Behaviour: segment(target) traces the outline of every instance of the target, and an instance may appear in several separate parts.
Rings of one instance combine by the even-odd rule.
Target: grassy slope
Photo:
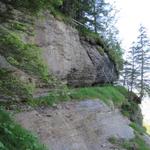
[[[107,86],[90,87],[71,89],[65,89],[65,90],[60,92],[60,91],[51,92],[47,97],[39,99],[38,101],[34,100],[30,101],[30,104],[37,106],[38,105],[44,105],[42,104],[48,105],[46,104],[51,105],[55,103],[59,103],[61,101],[76,100],[93,99],[98,98],[103,101],[108,105],[113,103],[116,107],[120,108],[122,112],[128,112],[128,113],[127,117],[131,117],[128,115],[132,112],[133,113],[138,105],[136,103],[127,101],[127,91],[124,87],[116,86],[111,86],[109,85]],[[145,129],[139,125],[134,122],[133,122],[129,125],[134,129],[135,133],[135,138],[129,141],[125,141],[114,139],[112,143],[118,146],[118,147],[122,147],[128,150],[135,148],[138,150],[150,150],[149,146],[147,145],[143,139],[142,135],[145,133]],[[122,107],[122,105],[128,105],[130,104],[132,106],[128,107],[130,108]]]
[[[134,122],[131,122],[130,127],[133,128],[135,134],[135,138],[128,141],[123,140],[119,139],[117,139],[114,137],[112,137],[109,139],[110,143],[111,143],[121,148],[121,147],[126,149],[129,150],[133,150],[131,149],[138,150],[150,150],[150,148],[145,142],[143,138],[143,136],[146,132],[146,129],[138,124]]]
[[[48,97],[44,98],[42,98],[39,100],[30,101],[30,104],[34,105],[45,104],[51,104],[49,105],[62,101],[74,99],[75,100],[80,100],[89,98],[94,99],[94,98],[98,98],[102,100],[108,104],[113,101],[115,105],[119,107],[125,100],[125,99],[124,95],[117,89],[121,89],[118,87],[108,86],[104,86],[102,87],[91,87],[72,89],[65,89],[51,92]],[[40,145],[37,139],[26,130],[24,129],[19,125],[14,122],[7,113],[0,109],[0,149],[5,150],[19,150],[17,149],[26,150],[45,150],[46,148],[42,145]]]
[[[127,91],[125,88],[118,86],[112,86],[108,85],[106,86],[90,87],[71,89],[66,88],[68,87],[59,90],[55,90],[49,94],[49,96],[36,100],[32,100],[28,102],[33,106],[44,105],[51,105],[62,102],[63,101],[76,100],[93,99],[98,98],[103,101],[107,104],[112,104],[112,103],[117,107],[122,109],[122,107],[121,107],[124,103],[128,103],[126,97]],[[45,148],[40,145],[35,143],[39,143],[38,142],[35,137],[29,134],[29,132],[23,129],[18,125],[17,125],[13,122],[12,121],[7,114],[2,111],[0,113],[0,122],[5,122],[0,124],[0,148],[5,146],[9,147],[1,150],[10,150],[11,145],[12,146],[11,150],[17,150],[17,148],[22,148],[20,149],[24,150],[28,145],[30,150],[42,150]],[[139,150],[150,150],[150,149],[146,144],[143,139],[142,136],[145,132],[144,128],[143,128],[135,123],[131,123],[131,127],[135,130],[135,135],[137,136],[133,139],[129,141],[123,141],[121,140],[119,141],[115,139],[111,139],[110,142],[116,145],[118,145],[118,147],[122,147],[128,150],[133,149],[131,148],[135,147]],[[12,149],[14,145],[19,147]],[[33,147],[36,146],[38,147]]]
[[[80,100],[89,99],[87,98],[93,99],[98,98],[108,104],[112,104],[112,102],[116,105],[114,106],[120,107],[126,100],[125,96],[120,92],[121,90],[125,91],[120,87],[107,86],[103,86],[101,87],[89,87],[72,89],[68,89],[67,87],[60,90],[54,90],[54,91],[50,93],[48,97],[42,98],[40,100],[36,100],[30,101],[30,104],[34,105],[38,105],[42,104],[49,105],[63,101],[72,100]],[[39,144],[37,139],[26,130],[24,129],[19,125],[14,122],[7,113],[0,109],[0,149],[5,150],[19,150],[17,149],[26,150],[45,150],[44,146]]]
[[[39,142],[35,136],[31,135],[32,134],[28,131],[24,129],[19,125],[14,122],[7,113],[0,109],[0,150],[46,150],[46,148],[41,144],[39,144]]]
[[[120,107],[121,107],[121,105],[127,101],[125,96],[123,92],[122,91],[126,90],[125,88],[117,86],[113,86],[107,85],[109,86],[103,86],[91,87],[87,87],[71,89],[65,88],[60,90],[56,90],[50,93],[49,92],[49,96],[40,98],[37,100],[31,100],[30,99],[29,104],[36,106],[37,105],[44,105],[42,104],[48,105],[52,105],[56,103],[58,103],[62,101],[76,100],[93,99],[99,98],[100,100],[104,101],[108,105],[113,103],[115,106]]]

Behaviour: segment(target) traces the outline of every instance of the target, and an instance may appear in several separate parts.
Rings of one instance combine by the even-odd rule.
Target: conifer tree
[[[137,83],[138,88],[139,86],[140,92],[140,98],[142,99],[144,95],[144,91],[146,91],[147,87],[148,89],[150,85],[147,85],[147,83],[148,83],[150,79],[147,78],[147,75],[150,71],[150,40],[147,35],[147,31],[145,27],[141,25],[140,24],[139,32],[139,36],[137,37],[136,48],[135,57],[137,65],[139,68],[140,73],[139,80]]]
[[[141,99],[143,98],[145,92],[147,92],[148,94],[150,87],[150,80],[148,76],[149,76],[150,70],[150,41],[148,37],[147,38],[147,33],[146,28],[141,25],[140,26],[139,31],[139,35],[137,38],[136,42],[133,42],[132,46],[130,49],[128,57],[127,72],[127,78],[129,85],[131,93],[132,92],[134,88],[138,90],[139,90],[139,94]]]

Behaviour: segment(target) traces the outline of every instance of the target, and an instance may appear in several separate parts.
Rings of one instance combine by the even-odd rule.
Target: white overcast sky
[[[107,1],[111,2],[115,1],[117,9],[119,9],[120,10],[119,17],[118,21],[117,26],[120,32],[120,36],[122,40],[122,46],[127,50],[130,46],[133,40],[135,40],[137,36],[137,31],[139,27],[140,23],[142,23],[148,30],[150,36],[150,0],[109,0]]]
[[[143,24],[148,30],[149,36],[150,38],[150,0],[107,0],[111,3],[114,1],[117,8],[118,9],[120,10],[119,17],[118,21],[117,26],[120,32],[120,37],[122,40],[122,46],[127,52],[131,45],[132,41],[136,40],[136,38],[138,34],[138,31],[137,33],[140,24]],[[144,117],[144,118],[150,125],[150,97],[146,97],[141,106]]]

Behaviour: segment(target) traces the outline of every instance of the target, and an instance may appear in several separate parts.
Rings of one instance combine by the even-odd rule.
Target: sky
[[[117,26],[120,32],[120,37],[122,40],[122,47],[127,50],[130,46],[132,42],[132,41],[136,40],[136,38],[138,34],[138,31],[137,33],[140,24],[142,23],[148,30],[150,36],[150,7],[149,9],[150,4],[150,0],[109,0],[110,2],[115,1],[117,9],[119,9],[120,10],[119,17],[118,21]]]
[[[120,11],[118,15],[118,21],[116,25],[120,32],[120,37],[122,41],[122,46],[127,52],[131,45],[131,44],[136,38],[138,34],[139,25],[142,24],[146,27],[149,35],[148,35],[150,38],[150,0],[107,0],[111,3],[114,1],[115,3],[116,8]],[[150,97],[146,97],[143,101],[141,107],[145,122],[146,121],[149,125],[150,123]]]

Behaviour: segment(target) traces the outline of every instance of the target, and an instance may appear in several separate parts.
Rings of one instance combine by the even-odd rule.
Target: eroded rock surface
[[[58,105],[52,108],[40,108],[31,111],[19,113],[16,116],[16,120],[22,124],[26,128],[36,133],[44,144],[46,144],[49,150],[121,150],[109,143],[108,140],[112,136],[117,138],[130,139],[134,138],[133,130],[129,126],[129,120],[121,115],[118,110],[112,110],[102,102],[98,100],[85,100],[87,101],[75,102],[69,102]]]
[[[80,39],[78,31],[74,28],[62,22],[57,20],[50,15],[45,13],[44,18],[45,19],[40,20],[39,18],[35,24],[35,37],[34,42],[38,44],[43,50],[43,56],[46,63],[48,65],[49,71],[55,75],[62,80],[66,80],[68,84],[72,86],[85,86],[100,83],[110,83],[116,80],[117,78],[117,72],[114,64],[109,58],[107,54],[101,55],[98,51],[99,46],[95,44],[93,44],[93,45],[88,42],[84,41]]]

